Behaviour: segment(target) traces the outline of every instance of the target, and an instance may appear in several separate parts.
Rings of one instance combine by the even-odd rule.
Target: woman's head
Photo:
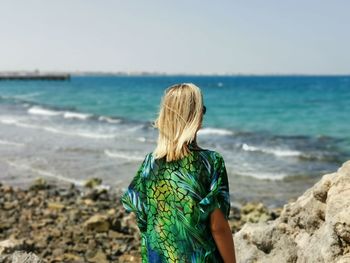
[[[189,151],[187,144],[195,140],[197,132],[201,126],[203,115],[203,99],[201,91],[197,86],[191,83],[184,83],[171,86],[165,90],[161,103],[158,117],[154,123],[154,127],[158,128],[159,132],[157,146],[154,153],[156,159],[166,157],[166,161],[171,161],[179,159],[187,155]]]

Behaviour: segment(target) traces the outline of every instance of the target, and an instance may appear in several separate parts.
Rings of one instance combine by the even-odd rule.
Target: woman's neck
[[[195,150],[201,150],[203,149],[199,147],[197,143],[196,137],[195,135],[195,139],[190,143],[188,145],[189,148]]]

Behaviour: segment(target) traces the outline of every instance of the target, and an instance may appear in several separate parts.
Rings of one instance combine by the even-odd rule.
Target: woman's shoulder
[[[145,157],[144,158],[144,162],[148,162],[152,160],[153,159],[154,159],[153,151],[151,152],[146,153]]]
[[[223,160],[223,158],[222,154],[215,150],[207,149],[202,150],[212,158],[210,159],[217,160],[215,161],[219,160]]]
[[[193,151],[197,151],[204,152],[213,156],[218,157],[222,157],[220,153],[214,150],[213,150],[206,148],[201,147],[195,142],[191,142],[193,143],[188,144],[189,149]]]
[[[209,159],[215,162],[222,161],[223,159],[223,158],[222,154],[215,150],[210,149],[206,148],[200,148],[202,149],[195,151],[198,153],[203,157],[207,159]]]

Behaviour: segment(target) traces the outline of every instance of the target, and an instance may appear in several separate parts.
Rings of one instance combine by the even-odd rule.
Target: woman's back
[[[196,138],[198,130],[202,127],[203,116],[206,112],[201,91],[197,86],[191,83],[175,84],[166,89],[162,99],[158,116],[153,125],[159,130],[157,144],[153,152],[148,154],[136,174],[122,198],[123,204],[127,211],[132,211],[136,213],[137,223],[141,233],[141,246],[142,262],[189,262],[193,263],[204,262],[235,262],[235,255],[232,234],[227,220],[230,212],[230,206],[229,185],[224,161],[221,155],[215,151],[203,150],[197,146]]]
[[[166,162],[165,158],[155,159],[152,153],[148,154],[139,169],[122,198],[122,203],[127,211],[136,213],[138,226],[141,232],[141,244],[142,262],[223,262],[212,235],[210,227],[210,214],[216,208],[220,208],[227,220],[230,210],[229,185],[224,161],[221,155],[214,151],[199,149],[189,144],[190,154],[176,161]]]

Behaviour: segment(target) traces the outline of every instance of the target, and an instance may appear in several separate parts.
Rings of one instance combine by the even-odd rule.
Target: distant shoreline
[[[0,81],[22,80],[47,80],[60,81],[69,80],[71,77],[71,75],[67,73],[43,73],[36,71],[32,72],[0,72]]]
[[[148,77],[146,76],[155,77],[170,77],[180,76],[192,77],[190,76],[199,77],[265,77],[350,77],[350,73],[348,74],[314,74],[292,73],[285,74],[279,73],[254,74],[242,73],[186,73],[182,72],[176,73],[156,72],[146,71],[115,71],[117,72],[109,71],[37,71],[0,71],[0,79],[14,78],[28,78],[26,79],[34,78],[32,79],[38,78],[38,79],[47,77],[48,78],[52,77],[55,78],[59,77],[80,76],[105,76],[138,77]]]

